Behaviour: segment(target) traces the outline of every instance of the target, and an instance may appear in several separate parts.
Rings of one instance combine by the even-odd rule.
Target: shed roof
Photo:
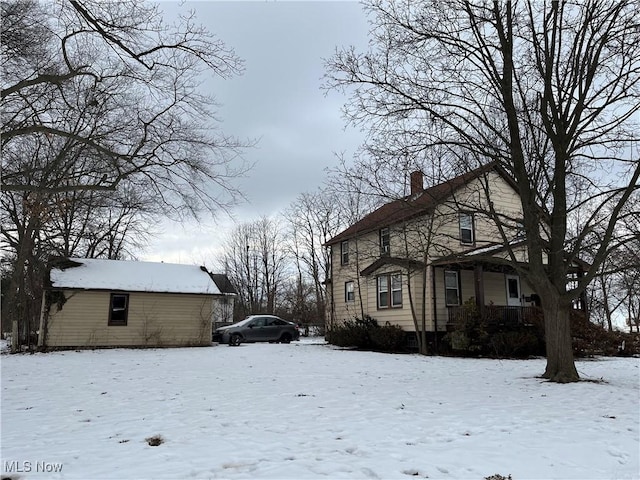
[[[223,294],[205,267],[191,265],[100,259],[70,258],[55,263],[50,275],[52,287],[57,288],[93,290],[110,290],[144,292],[204,294],[218,295]]]

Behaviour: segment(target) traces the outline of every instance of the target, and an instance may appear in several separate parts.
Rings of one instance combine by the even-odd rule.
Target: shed
[[[100,259],[65,258],[52,261],[47,286],[43,295],[38,346],[52,348],[143,347],[202,346],[211,344],[212,323],[223,320],[232,315],[235,292],[226,275],[210,274],[205,267],[178,264]]]

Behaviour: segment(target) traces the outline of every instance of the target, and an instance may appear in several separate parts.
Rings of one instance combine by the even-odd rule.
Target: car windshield
[[[232,325],[233,326],[242,326],[247,325],[250,321],[254,319],[254,317],[248,317]]]

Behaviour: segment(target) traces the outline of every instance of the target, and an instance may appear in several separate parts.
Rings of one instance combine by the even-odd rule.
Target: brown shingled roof
[[[353,237],[404,221],[431,211],[457,190],[473,180],[494,169],[513,185],[513,181],[497,162],[491,162],[479,168],[424,190],[417,195],[411,195],[384,205],[375,210],[328,241],[325,245],[331,245]]]

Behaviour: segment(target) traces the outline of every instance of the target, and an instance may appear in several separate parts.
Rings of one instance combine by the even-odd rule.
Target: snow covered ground
[[[595,381],[566,385],[550,384],[535,377],[544,370],[544,360],[510,361],[395,355],[341,350],[307,339],[287,345],[271,344],[174,349],[74,351],[31,355],[2,355],[1,449],[3,474],[13,479],[132,479],[283,478],[481,479],[494,474],[511,475],[513,479],[640,479],[640,359],[610,358],[577,362],[581,377]],[[151,447],[145,439],[161,436],[162,444]]]

